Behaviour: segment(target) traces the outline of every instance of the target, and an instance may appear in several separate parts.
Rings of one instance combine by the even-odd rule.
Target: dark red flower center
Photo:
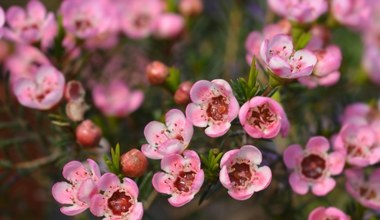
[[[193,182],[195,178],[196,173],[192,171],[188,171],[190,172],[180,172],[176,179],[174,183],[174,187],[179,191],[184,192],[189,192],[193,183]]]
[[[364,198],[368,200],[371,200],[377,198],[377,194],[375,190],[371,188],[364,186],[360,186],[359,189],[359,195]]]
[[[115,215],[120,215],[123,213],[124,213],[128,212],[132,205],[132,201],[131,203],[132,198],[124,193],[126,192],[117,191],[113,193],[113,194],[108,200],[108,207],[113,211],[111,212]]]
[[[261,105],[254,108],[251,108],[248,114],[248,122],[250,125],[258,127],[260,129],[266,128],[267,127],[275,123],[276,121],[276,116],[270,109],[268,103]]]
[[[75,21],[75,28],[80,31],[85,31],[87,29],[92,27],[92,25],[90,21],[86,20],[79,20]]]
[[[234,186],[246,186],[247,183],[251,180],[252,174],[250,165],[246,163],[234,163],[230,168],[230,170],[228,174],[231,182]]]
[[[145,14],[141,14],[139,15],[134,19],[134,23],[135,27],[139,28],[143,28],[147,26],[150,22],[151,21],[151,17],[149,15]]]
[[[209,117],[216,121],[220,121],[224,119],[224,117],[228,112],[228,108],[229,106],[227,102],[227,98],[223,96],[219,96],[217,97],[213,97],[210,102],[206,111],[208,116]]]
[[[313,154],[307,155],[309,156],[304,157],[301,163],[301,169],[302,173],[305,177],[313,179],[317,179],[322,176],[326,168],[326,163],[325,159],[318,155]]]

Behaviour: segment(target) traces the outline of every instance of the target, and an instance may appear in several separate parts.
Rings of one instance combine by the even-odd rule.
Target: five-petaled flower
[[[155,190],[161,193],[172,195],[168,200],[171,205],[177,207],[183,206],[189,202],[194,198],[195,194],[199,192],[204,180],[204,173],[201,168],[201,164],[200,159],[196,152],[191,150],[187,150],[183,152],[183,156],[176,154],[172,154],[164,157],[161,161],[161,169],[165,172],[159,172],[154,175],[152,181],[153,186]]]
[[[221,160],[220,165],[221,168],[219,177],[220,181],[228,190],[228,194],[232,197],[237,200],[245,200],[249,198],[256,192],[260,191],[264,189],[269,185],[271,181],[272,175],[270,168],[266,166],[258,166],[262,161],[262,155],[260,151],[255,147],[251,145],[246,145],[238,149],[230,150],[224,154]]]
[[[148,144],[144,144],[141,149],[145,156],[154,159],[162,159],[166,155],[174,153],[182,153],[186,148],[191,140],[193,133],[193,127],[191,123],[180,110],[176,109],[172,109],[166,113],[165,118],[165,124],[157,121],[153,121],[147,124],[144,130],[144,134]]]
[[[351,218],[342,211],[341,210],[334,207],[326,207],[328,208],[322,207],[317,207],[309,214],[308,219],[309,220],[351,220]]]
[[[330,192],[334,188],[336,184],[335,180],[330,175],[337,175],[341,173],[343,169],[345,161],[345,153],[341,151],[337,151],[330,153],[326,153],[329,149],[329,141],[325,138],[320,136],[316,136],[309,139],[309,140],[304,151],[301,146],[297,144],[289,146],[284,152],[284,161],[287,168],[295,170],[290,175],[289,182],[294,192],[303,195],[307,193],[310,186],[314,194],[318,196],[323,196]]]
[[[224,135],[229,129],[231,125],[230,122],[237,117],[239,110],[239,105],[229,84],[225,80],[219,79],[211,81],[201,80],[196,82],[192,87],[190,91],[190,96],[192,103],[188,104],[186,111],[186,115],[195,127],[207,127],[204,132],[210,137],[218,137]]]

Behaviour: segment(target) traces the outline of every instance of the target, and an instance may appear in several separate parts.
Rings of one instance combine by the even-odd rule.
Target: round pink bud
[[[65,89],[65,93],[64,95],[66,100],[69,101],[74,101],[78,100],[83,99],[85,95],[85,91],[81,82],[76,80],[73,80],[68,82]]]
[[[161,62],[157,61],[153,61],[153,62],[149,64],[146,68],[146,76],[149,82],[153,85],[158,85],[164,83],[167,78],[169,75],[169,71],[167,66]]]
[[[179,10],[182,15],[187,16],[195,16],[199,14],[203,11],[203,4],[201,0],[181,0],[179,4]]]
[[[84,120],[76,129],[76,139],[78,143],[84,147],[95,147],[99,142],[101,138],[102,134],[101,129],[90,120]]]
[[[121,167],[122,171],[126,176],[131,177],[139,177],[143,175],[147,169],[148,163],[147,159],[141,151],[137,149],[131,149],[131,150],[125,153],[121,156]]]
[[[184,105],[190,103],[190,91],[192,87],[193,83],[189,81],[185,81],[180,84],[177,90],[174,95],[174,100],[176,104],[180,105]]]

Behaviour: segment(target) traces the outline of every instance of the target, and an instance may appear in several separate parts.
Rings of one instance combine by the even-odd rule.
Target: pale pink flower
[[[142,145],[141,149],[145,156],[152,159],[161,159],[165,156],[174,153],[182,153],[187,147],[193,135],[193,127],[191,123],[180,110],[176,109],[172,109],[166,113],[165,118],[165,124],[157,121],[153,121],[149,123],[145,126],[144,133],[146,139],[149,144]]]
[[[341,129],[339,133],[334,140],[334,145],[335,149],[345,151],[347,154],[346,158],[348,163],[359,167],[363,167],[374,164],[380,161],[380,146],[377,141],[377,137],[374,129],[370,125],[354,123],[346,123]]]
[[[279,34],[289,34],[291,27],[291,23],[286,20],[282,20],[279,22],[274,24],[270,24],[264,27],[262,33],[257,31],[252,31],[248,36],[245,42],[245,47],[247,52],[246,59],[248,64],[250,65],[254,55],[256,58],[260,58],[260,48],[262,41],[266,39],[270,40],[275,36]]]
[[[99,84],[93,88],[93,99],[96,107],[100,109],[105,115],[123,117],[133,112],[139,108],[144,100],[144,96],[143,92],[139,90],[131,91],[129,87],[123,82],[119,80],[114,80],[107,85],[103,85]]]
[[[80,0],[66,0],[62,2],[60,8],[60,12],[62,15],[62,19],[63,25],[67,32],[74,35],[78,38],[82,39],[86,39],[98,36],[108,31],[112,27],[113,23],[117,21],[109,10],[110,4],[107,0],[88,0],[84,1]]]
[[[331,153],[327,153],[330,147],[327,139],[320,136],[316,136],[309,139],[305,149],[303,150],[301,146],[297,144],[289,146],[284,152],[284,162],[287,168],[294,170],[290,175],[289,182],[294,192],[303,195],[309,191],[310,186],[314,195],[323,196],[329,193],[334,188],[336,184],[335,180],[330,175],[337,175],[341,173],[344,167],[345,161],[345,153],[341,151],[335,151]]]
[[[172,196],[168,200],[171,205],[177,207],[183,206],[189,202],[194,198],[195,194],[199,192],[204,180],[204,173],[201,167],[201,162],[199,157],[195,151],[189,150],[183,151],[183,156],[176,154],[172,154],[164,157],[161,161],[161,169],[165,172],[159,172],[154,174],[152,181],[153,186],[155,190],[161,193],[167,194]]]
[[[147,37],[151,35],[155,29],[156,25],[156,21],[162,12],[163,12],[164,6],[163,2],[160,0],[129,0],[125,1],[121,1],[120,4],[121,26],[122,29],[127,36],[134,39],[139,39]]]
[[[268,187],[270,183],[272,178],[272,174],[270,168],[266,166],[259,167],[262,161],[262,155],[260,151],[254,146],[250,145],[245,145],[238,149],[230,150],[224,154],[221,160],[220,165],[221,170],[219,176],[220,181],[224,187],[228,189],[228,194],[233,198],[237,200],[245,200],[250,198],[254,193],[262,190]]]
[[[181,32],[182,32],[184,28],[185,22],[183,17],[177,14],[173,13],[163,13],[157,18],[154,33],[155,36],[159,38],[166,39],[173,38],[179,36]]]
[[[346,215],[344,212],[337,208],[333,207],[327,207],[329,208],[321,207],[317,207],[309,214],[308,219],[309,220],[329,220],[327,219],[336,220],[351,220],[350,216]]]
[[[363,124],[368,124],[368,117],[371,113],[372,109],[371,108],[368,104],[359,102],[355,103],[354,103],[347,106],[346,107],[343,114],[341,118],[341,122],[343,125],[348,123]]]
[[[37,43],[41,43],[41,47],[45,49],[51,45],[57,33],[57,25],[54,14],[51,12],[47,13],[45,6],[41,2],[37,0],[30,0],[26,7],[26,11],[22,8],[17,6],[13,6],[8,9],[6,14],[8,26],[10,27],[5,29],[5,36],[9,39],[18,43],[32,44]]]
[[[286,136],[289,130],[289,123],[286,115],[281,105],[271,98],[267,97],[256,96],[250,100],[243,104],[239,112],[239,118],[240,122],[244,129],[251,137],[256,138],[274,138],[281,132],[282,136]]]
[[[111,173],[105,173],[99,180],[97,185],[100,191],[100,192],[92,197],[91,202],[90,209],[91,213],[98,217],[103,217],[104,220],[123,220],[125,219],[138,220],[142,219],[143,213],[144,211],[142,203],[137,200],[138,199],[139,189],[136,183],[131,179],[126,177],[122,179],[121,183],[119,179],[115,174]]]
[[[224,79],[218,79],[211,81],[201,80],[196,82],[192,87],[190,91],[190,96],[192,103],[188,104],[186,111],[186,115],[195,127],[207,127],[205,130],[206,135],[213,137],[218,137],[224,135],[229,129],[231,125],[230,122],[236,118],[239,112],[239,105],[229,84]]]
[[[277,35],[270,40],[266,40],[262,42],[260,50],[260,55],[267,68],[280,78],[286,78],[291,79],[298,78],[304,76],[308,76],[312,73],[313,69],[316,64],[317,60],[316,56],[310,51],[308,49],[304,49],[296,51],[294,51],[291,37],[287,35]]]
[[[3,34],[3,27],[5,23],[5,14],[3,9],[0,5],[0,38],[2,38]]]
[[[372,81],[378,85],[380,85],[380,46],[378,47],[372,44],[370,44],[365,47],[364,52],[363,59],[362,61],[368,75]]]
[[[331,9],[332,13],[336,20],[338,20],[341,24],[358,29],[364,29],[369,22],[371,11],[371,9],[368,3],[370,1],[362,0],[332,0],[331,5]]]
[[[44,65],[39,67],[35,74],[30,78],[22,78],[12,84],[12,89],[18,100],[22,105],[27,107],[44,110],[52,108],[54,106],[62,99],[65,85],[65,80],[63,74],[56,69],[52,66],[48,65]]]
[[[76,215],[84,211],[89,208],[91,199],[98,191],[96,183],[100,177],[100,172],[98,164],[94,161],[88,158],[87,163],[82,163],[78,161],[71,161],[65,165],[62,172],[63,176],[68,182],[59,182],[53,185],[52,190],[52,194],[55,200],[65,206],[60,209],[63,214],[71,216]]]
[[[278,14],[298,23],[309,23],[314,21],[320,16],[326,12],[328,8],[328,4],[327,0],[268,0],[268,4],[272,10]]]
[[[363,169],[352,168],[345,171],[346,181],[346,189],[352,197],[354,197],[359,203],[365,207],[376,210],[380,210],[380,188],[379,184],[380,180],[380,169],[376,169],[366,178]]]
[[[342,58],[342,54],[340,48],[334,45],[331,45],[325,48],[314,52],[318,60],[313,72],[312,75],[299,78],[297,79],[301,84],[305,85],[310,88],[314,88],[318,86],[318,85],[323,86],[331,86],[337,83],[340,78],[340,74],[339,69],[341,64]]]

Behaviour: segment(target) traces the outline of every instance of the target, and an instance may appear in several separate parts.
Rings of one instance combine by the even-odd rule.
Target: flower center
[[[76,20],[75,23],[75,28],[80,31],[84,31],[87,30],[87,29],[92,27],[91,23],[87,20]]]
[[[313,154],[309,154],[311,155],[304,157],[301,163],[301,169],[302,173],[305,177],[313,179],[317,179],[322,176],[324,171],[326,168],[326,163],[325,159],[318,155]]]
[[[236,163],[230,167],[230,170],[228,174],[231,182],[235,187],[244,187],[250,182],[252,175],[250,167],[250,165],[246,163]]]
[[[375,190],[371,188],[364,185],[363,187],[363,185],[359,187],[359,195],[364,198],[368,200],[372,200],[376,198],[377,198],[377,194]]]
[[[184,192],[189,192],[192,184],[195,178],[196,173],[192,171],[188,171],[190,172],[180,172],[180,173],[177,177],[177,178],[174,183],[174,187],[179,191]]]
[[[113,194],[108,200],[108,207],[113,211],[111,212],[115,215],[120,215],[123,213],[128,212],[132,205],[132,201],[131,203],[132,198],[129,196],[124,193],[126,192],[117,191],[113,193]]]
[[[224,117],[228,112],[228,107],[227,98],[223,96],[219,96],[217,97],[213,97],[210,102],[209,104],[206,112],[207,112],[208,117],[210,117],[214,120],[216,121],[220,121],[224,119]]]
[[[139,28],[143,28],[147,26],[149,23],[151,19],[149,15],[145,14],[141,14],[139,15],[135,18],[134,23],[135,27]]]
[[[275,114],[269,109],[269,105],[267,103],[260,106],[255,107],[250,109],[248,113],[248,122],[250,125],[258,127],[260,129],[264,129],[274,124],[277,120],[277,118]]]

